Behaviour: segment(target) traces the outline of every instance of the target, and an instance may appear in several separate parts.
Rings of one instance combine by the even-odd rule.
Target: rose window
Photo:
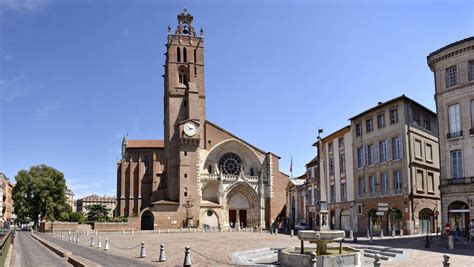
[[[242,163],[241,160],[236,154],[232,153],[225,153],[221,158],[219,162],[219,165],[223,173],[223,174],[238,175],[240,172]]]

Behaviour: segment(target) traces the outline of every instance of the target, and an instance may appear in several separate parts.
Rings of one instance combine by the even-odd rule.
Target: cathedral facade
[[[279,171],[279,157],[273,153],[264,151],[241,139],[206,119],[206,99],[204,77],[204,40],[202,28],[198,34],[194,29],[192,16],[185,10],[178,17],[178,25],[174,33],[168,28],[164,82],[164,140],[129,140],[125,137],[122,144],[122,158],[117,165],[117,215],[122,216],[139,218],[140,228],[144,230],[189,227],[223,228],[234,227],[269,227],[277,218],[280,213],[284,215],[285,199],[285,189],[288,179],[287,175]]]

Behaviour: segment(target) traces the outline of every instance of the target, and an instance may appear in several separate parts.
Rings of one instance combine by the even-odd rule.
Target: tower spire
[[[189,13],[188,12],[186,8],[184,8],[182,12],[177,16],[178,21],[178,25],[175,34],[182,35],[187,35],[196,36],[193,25],[192,24],[193,20],[193,16]]]

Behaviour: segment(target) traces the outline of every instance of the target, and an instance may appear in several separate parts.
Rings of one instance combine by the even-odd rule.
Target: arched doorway
[[[422,236],[424,234],[433,233],[434,231],[434,213],[431,209],[425,208],[421,210],[420,210],[418,218],[419,222],[419,228],[421,232]]]
[[[141,220],[141,230],[154,230],[154,216],[152,212],[148,210],[146,210],[142,213]]]
[[[344,209],[346,210],[342,210],[340,214],[340,230],[349,231],[351,230],[351,214],[349,209]]]
[[[205,212],[202,217],[202,223],[204,228],[207,229],[218,229],[219,227],[219,219],[217,215],[213,210],[210,209],[206,211]]]
[[[391,208],[387,214],[387,234],[391,234],[392,230],[395,230],[395,233],[398,234],[400,233],[402,218],[402,213],[399,209],[395,208]]]
[[[462,236],[466,235],[469,230],[469,206],[465,203],[461,201],[456,201],[451,203],[448,207],[448,221],[451,226],[452,231],[456,234],[458,235],[462,235]]]
[[[226,197],[227,201],[228,215],[229,223],[232,228],[237,226],[244,227],[250,227],[259,226],[259,215],[258,208],[259,202],[255,191],[248,185],[244,183],[238,183],[230,188],[229,192]]]
[[[381,225],[378,218],[380,216],[377,216],[377,210],[375,209],[373,209],[369,211],[368,217],[368,221],[369,229],[372,234],[380,232],[381,228]]]

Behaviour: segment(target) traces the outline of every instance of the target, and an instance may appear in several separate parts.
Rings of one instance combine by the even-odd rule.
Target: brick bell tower
[[[205,121],[204,59],[204,41],[202,28],[198,37],[193,26],[193,16],[185,9],[177,16],[178,24],[174,34],[168,26],[168,32],[164,81],[164,112],[165,170],[167,199],[180,203],[179,211],[180,215],[186,213],[187,219],[198,218],[198,214],[193,211],[198,211],[200,202],[197,185],[198,165],[198,147],[204,147],[204,134],[203,130]],[[193,208],[188,208],[192,204]]]

